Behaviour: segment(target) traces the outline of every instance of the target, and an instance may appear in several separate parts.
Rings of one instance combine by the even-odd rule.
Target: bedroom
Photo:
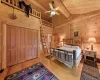
[[[79,0],[0,0],[0,8],[1,6],[0,13],[0,80],[68,80],[91,80],[91,79],[95,80],[99,80],[100,78],[100,53],[99,55],[100,49],[100,28],[99,24],[100,20],[100,10],[99,12],[100,7],[99,5],[100,1],[98,0],[83,0],[85,1]]]

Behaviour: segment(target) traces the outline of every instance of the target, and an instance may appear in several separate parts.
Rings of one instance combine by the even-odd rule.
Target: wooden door
[[[30,38],[31,40],[31,36],[30,29],[26,29],[25,34],[25,50],[26,56],[26,60],[32,59],[31,47],[30,43],[31,44],[30,40],[31,42]]]
[[[20,37],[21,39],[20,35],[21,37],[21,32],[19,28],[20,27],[16,27],[16,40],[17,38],[16,44],[17,52],[16,50],[17,54],[17,62],[20,63],[21,61],[21,51],[20,46],[21,48],[21,42]]]
[[[16,55],[17,57],[16,48],[16,27],[8,26],[7,24],[7,35],[6,33],[7,37],[7,66],[11,66],[12,65],[17,64],[17,59]]]
[[[38,53],[37,51],[38,49],[38,38],[37,31],[29,29],[17,27],[7,25],[7,35],[6,33],[7,37],[7,66],[10,66],[18,63],[23,62],[27,60],[29,60],[33,58],[36,58]]]
[[[20,55],[21,61],[20,59],[21,62],[25,61],[25,56],[26,58],[25,53],[25,29],[24,28],[20,28]]]
[[[30,43],[31,45],[31,39],[30,41],[31,37],[30,29],[27,29],[27,44],[28,42],[27,47],[27,57],[28,61],[30,59],[32,59],[31,47]]]
[[[28,34],[29,38],[29,56],[31,60],[32,58],[32,32],[30,28],[29,31],[29,36]]]
[[[1,58],[2,60],[2,54],[1,56],[2,52],[1,54],[2,50],[1,52],[2,42],[2,34],[1,30],[2,32],[1,24],[0,22],[0,71],[2,67],[2,65],[1,60],[2,62]]]
[[[25,31],[25,59],[28,60],[27,55],[28,57],[28,33],[26,28]]]
[[[35,49],[35,59],[38,55],[38,31],[35,31],[35,45],[34,43]]]
[[[38,56],[38,32],[34,30],[32,32],[32,57],[35,58]]]

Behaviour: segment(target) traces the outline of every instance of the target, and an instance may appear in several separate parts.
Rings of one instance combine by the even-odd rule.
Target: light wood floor
[[[5,71],[1,74],[0,75],[0,80],[4,80],[4,77],[8,75],[19,71],[32,65],[38,62],[40,62],[44,64],[46,68],[47,67],[59,80],[80,80],[80,76],[83,64],[84,63],[80,63],[78,70],[78,75],[76,76],[74,76],[72,70],[67,67],[63,64],[56,60],[49,61],[51,60],[47,59],[46,59],[44,54],[42,53],[40,56],[40,58],[38,58],[28,61],[18,64],[14,66],[8,68],[4,70]],[[99,70],[100,68],[100,64],[98,64],[99,66]]]

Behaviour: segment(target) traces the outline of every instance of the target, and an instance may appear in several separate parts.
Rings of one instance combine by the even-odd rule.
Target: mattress
[[[76,52],[76,59],[78,59],[78,58],[81,54],[81,48],[76,48],[78,49],[71,47],[61,47],[56,49],[59,49],[67,51],[73,52],[74,49]],[[69,54],[71,54],[70,52]]]

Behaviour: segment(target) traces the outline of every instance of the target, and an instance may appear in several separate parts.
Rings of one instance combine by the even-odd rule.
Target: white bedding
[[[76,52],[76,59],[80,56],[81,52],[81,48],[68,47],[62,46],[64,47],[57,48],[59,49],[67,51],[71,51],[75,50]]]

